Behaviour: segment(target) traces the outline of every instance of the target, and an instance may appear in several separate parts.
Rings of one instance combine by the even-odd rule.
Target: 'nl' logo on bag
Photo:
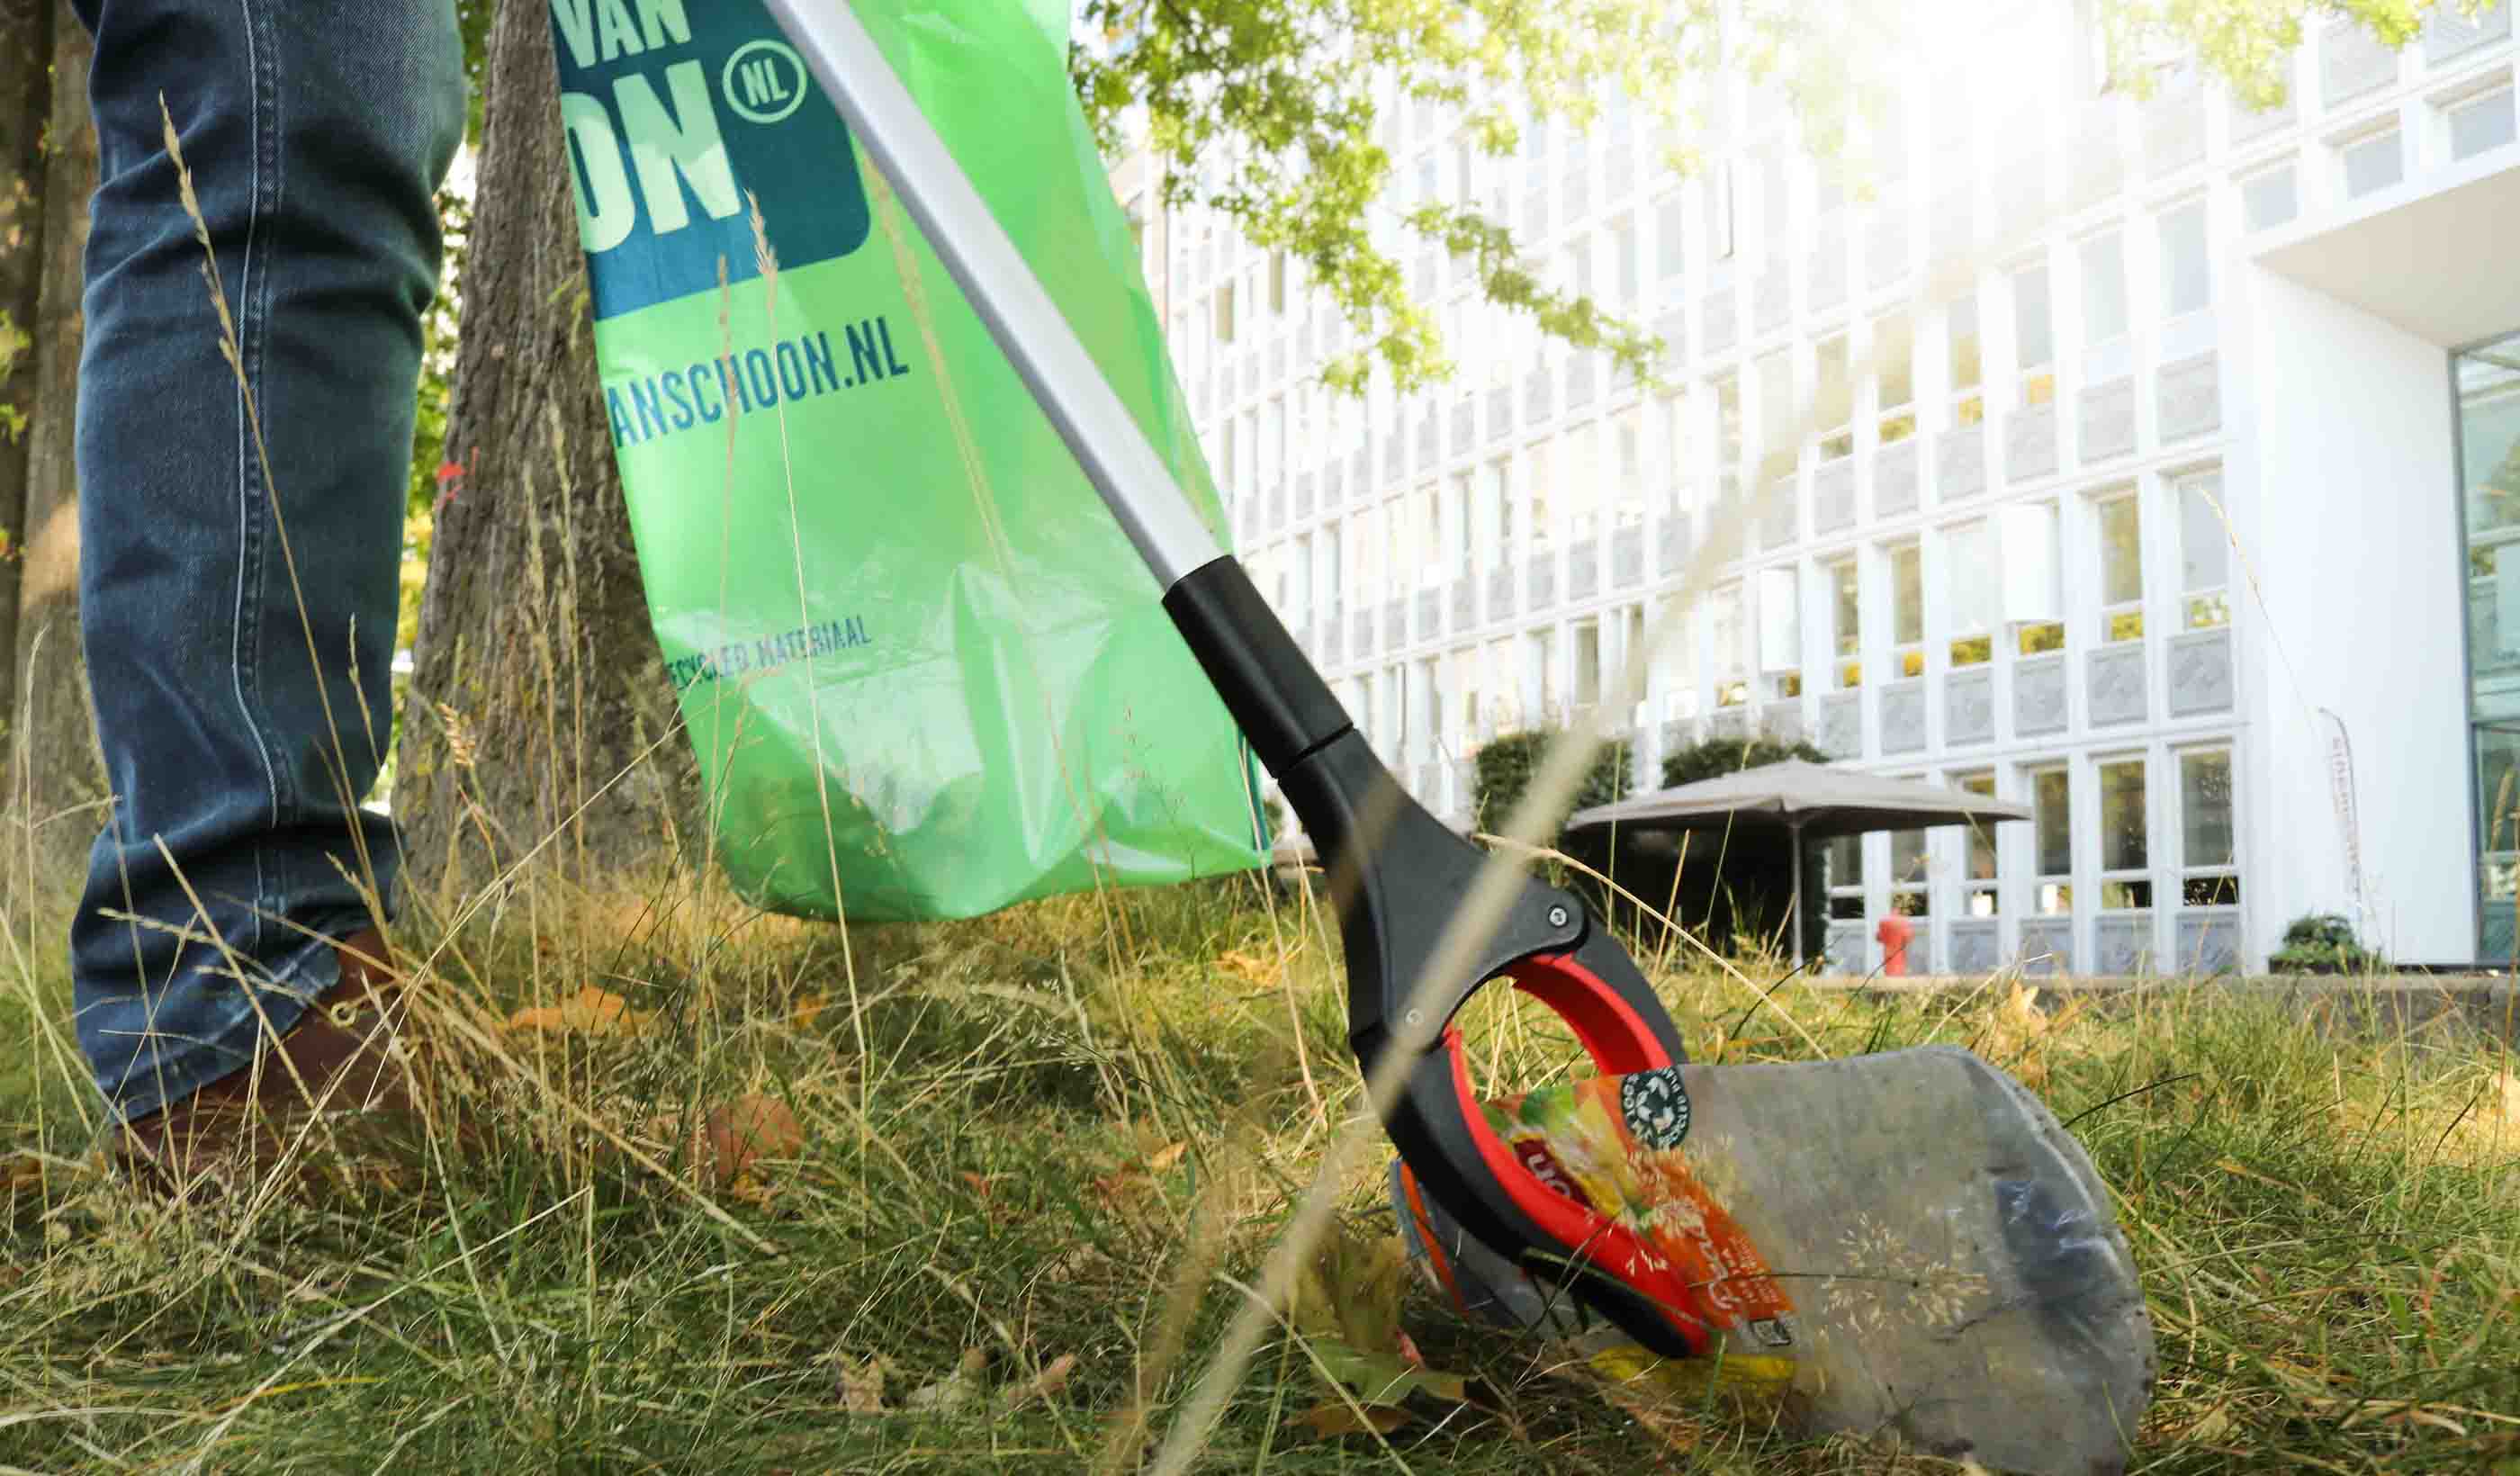
[[[869,205],[847,130],[762,6],[735,0],[551,0],[566,147],[597,319],[603,319],[716,288],[720,258],[732,283],[758,275],[746,195],[760,198],[770,242],[785,268],[850,255],[870,235]]]

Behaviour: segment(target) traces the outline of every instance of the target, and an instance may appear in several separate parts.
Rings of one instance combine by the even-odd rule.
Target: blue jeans
[[[390,669],[424,313],[437,286],[441,245],[434,196],[462,137],[466,99],[452,0],[73,0],[97,46],[89,86],[101,156],[85,267],[85,337],[76,413],[82,640],[113,810],[96,844],[70,941],[78,1040],[109,1104],[133,1119],[245,1067],[264,1032],[283,1030],[338,975],[331,941],[385,920],[398,864],[391,825],[362,808],[391,736]],[[255,422],[230,364],[162,131],[161,95],[207,226]]]

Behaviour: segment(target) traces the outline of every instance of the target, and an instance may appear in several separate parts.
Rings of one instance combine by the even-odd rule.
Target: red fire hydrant
[[[1895,977],[1907,974],[1907,948],[1913,934],[1912,925],[1904,915],[1893,913],[1883,917],[1876,928],[1876,938],[1883,948],[1883,975]]]

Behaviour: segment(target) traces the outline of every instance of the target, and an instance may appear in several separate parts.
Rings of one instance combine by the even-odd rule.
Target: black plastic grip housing
[[[1183,576],[1163,597],[1165,607],[1264,766],[1282,780],[1298,759],[1352,726],[1349,716],[1235,558],[1226,555]]]

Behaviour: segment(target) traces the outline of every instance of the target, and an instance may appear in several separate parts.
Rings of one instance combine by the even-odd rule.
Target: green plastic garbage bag
[[[882,919],[974,916],[1028,898],[1112,885],[1155,884],[1259,866],[1267,848],[1248,750],[1159,605],[1159,590],[944,269],[756,0],[552,0],[555,48],[606,402],[655,630],[707,784],[720,863],[748,900],[783,913]],[[1223,519],[1138,266],[1138,251],[1064,72],[1064,12],[1047,0],[859,0],[857,11],[1224,545]]]

